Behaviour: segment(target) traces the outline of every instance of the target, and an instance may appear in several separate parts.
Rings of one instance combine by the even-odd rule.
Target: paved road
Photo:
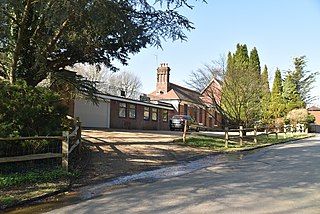
[[[170,178],[151,183],[127,188],[105,193],[99,197],[53,211],[50,213],[146,213],[253,213],[270,213],[274,214],[301,213],[320,213],[320,136],[276,146],[242,156],[220,156],[216,163],[212,165],[179,177]]]

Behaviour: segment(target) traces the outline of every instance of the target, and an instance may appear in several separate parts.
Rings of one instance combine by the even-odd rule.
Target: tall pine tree
[[[255,46],[250,53],[249,64],[249,68],[252,73],[256,73],[255,74],[259,81],[260,81],[261,77],[261,70],[260,61],[257,49],[256,48]]]
[[[306,56],[300,56],[302,57],[298,57],[294,58],[294,69],[293,71],[289,70],[287,74],[291,76],[292,80],[296,86],[298,92],[301,97],[301,98],[305,105],[311,102],[315,99],[314,97],[310,95],[310,92],[313,87],[313,83],[315,82],[315,79],[318,74],[317,72],[312,72],[308,70],[306,70],[307,63],[306,58]]]
[[[260,61],[256,49],[252,51],[249,58],[248,50],[246,45],[237,44],[237,48],[235,53],[233,55],[229,52],[227,60],[227,69],[223,84],[222,93],[222,107],[230,119],[234,121],[237,125],[241,124],[245,126],[251,126],[255,121],[259,119],[259,110],[260,88],[259,84],[260,74]]]
[[[270,92],[269,83],[268,69],[266,65],[265,64],[261,77],[261,117],[262,121],[266,124],[269,124],[270,122],[271,116],[271,112],[269,106],[270,106],[271,96]]]
[[[304,108],[305,106],[300,95],[298,91],[297,84],[294,80],[294,78],[291,74],[287,74],[287,75],[284,81],[283,88],[283,93],[282,95],[284,103],[286,106],[286,112],[288,112],[294,109],[299,108]]]
[[[285,115],[285,111],[284,113],[285,107],[282,98],[282,82],[281,73],[279,69],[277,68],[274,79],[273,84],[271,95],[270,111],[272,112],[272,117],[273,119],[280,118]]]
[[[264,97],[269,96],[270,98],[270,89],[269,82],[268,69],[266,64],[264,67],[264,69],[261,76],[261,91],[262,97]]]

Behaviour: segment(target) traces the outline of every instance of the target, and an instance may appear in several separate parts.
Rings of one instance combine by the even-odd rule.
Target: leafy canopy
[[[235,54],[228,53],[227,62],[227,68],[224,80],[223,79],[222,94],[221,105],[224,112],[227,116],[232,122],[237,124],[241,124],[245,126],[250,126],[259,119],[260,105],[259,101],[260,97],[260,88],[261,70],[259,56],[256,48],[253,48],[249,56],[247,46],[244,44],[237,44],[237,48]]]
[[[62,122],[66,115],[66,107],[61,104],[60,97],[55,93],[45,88],[28,86],[22,81],[18,81],[17,84],[11,84],[6,81],[0,81],[0,137],[30,136],[40,135],[44,136],[49,135],[61,135],[60,131],[62,130]]]
[[[176,40],[186,40],[185,30],[190,30],[194,28],[191,22],[185,17],[179,13],[179,8],[184,7],[192,8],[188,0],[155,0],[153,4],[144,0],[127,0],[123,1],[113,0],[80,0],[76,1],[62,0],[27,0],[23,1],[9,0],[1,0],[0,10],[0,76],[13,82],[19,79],[25,80],[28,85],[35,86],[43,80],[49,77],[55,80],[61,80],[65,83],[73,84],[78,89],[84,88],[84,92],[91,90],[95,87],[89,83],[81,84],[84,80],[75,75],[68,75],[68,67],[72,67],[75,63],[103,64],[115,71],[113,60],[117,60],[126,65],[130,54],[137,53],[147,45],[161,47],[161,41],[169,39]]]

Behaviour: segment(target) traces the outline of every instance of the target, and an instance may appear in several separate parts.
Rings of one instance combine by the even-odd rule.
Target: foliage
[[[250,53],[249,62],[249,70],[253,73],[255,73],[255,76],[258,77],[258,80],[256,81],[260,82],[261,76],[260,77],[261,73],[261,70],[260,61],[257,49],[256,48],[255,46]]]
[[[64,170],[60,168],[57,169],[45,171],[31,171],[24,173],[17,173],[5,175],[0,174],[0,188],[19,185],[26,183],[50,182],[56,181],[60,179],[69,177],[73,176],[73,174]]]
[[[274,125],[277,127],[283,127],[285,125],[285,121],[284,118],[276,118],[274,121]]]
[[[104,67],[102,70],[97,69],[97,66],[91,65],[87,65],[77,64],[71,69],[87,79],[91,81],[96,82],[96,86],[99,91],[103,93],[117,96],[121,96],[121,91],[126,92],[124,97],[134,99],[138,99],[140,95],[140,91],[142,88],[142,83],[139,77],[133,73],[128,71],[124,71],[114,72]]]
[[[286,112],[288,112],[294,109],[304,107],[304,104],[300,95],[297,88],[296,84],[294,83],[293,76],[289,74],[285,78],[283,86],[283,91],[282,95],[284,102],[286,106]]]
[[[0,136],[3,137],[26,136],[47,135],[53,135],[57,133],[57,131],[61,131],[61,124],[62,120],[66,115],[66,107],[61,104],[60,97],[56,94],[45,88],[39,87],[32,88],[34,87],[27,86],[25,82],[19,81],[15,84],[11,84],[6,81],[0,81]]]
[[[314,123],[316,119],[315,116],[309,113],[308,114],[307,123],[309,124],[310,123]]]
[[[301,123],[306,124],[308,121],[308,111],[305,109],[294,109],[289,112],[288,113],[286,117],[290,122],[291,124],[295,125],[299,123]]]
[[[266,124],[270,124],[272,115],[272,113],[270,110],[271,95],[269,86],[269,82],[268,69],[266,65],[265,64],[261,77],[261,118],[263,123]]]
[[[277,98],[281,98],[282,94],[282,82],[281,73],[279,69],[277,67],[277,70],[276,70],[274,79],[273,84],[271,95],[273,99]]]
[[[294,70],[291,70],[287,71],[287,77],[293,82],[291,83],[295,85],[298,95],[299,94],[301,98],[301,101],[297,101],[299,102],[303,101],[304,105],[308,104],[314,100],[315,98],[310,95],[310,92],[313,87],[313,84],[318,73],[306,70],[307,63],[306,56],[299,56],[301,57],[296,57],[293,62],[294,64]]]
[[[243,45],[238,44],[236,52],[233,55],[229,52],[227,60],[227,68],[224,80],[223,79],[222,96],[222,108],[229,118],[237,124],[242,124],[246,127],[250,126],[259,119],[260,103],[259,105],[260,93],[260,63],[258,54],[255,48],[251,52],[249,58],[247,47],[245,44]]]
[[[207,109],[207,113],[209,113],[217,122],[221,122],[217,116],[223,116],[224,120],[228,120],[228,117],[224,113],[221,106],[221,84],[225,74],[226,66],[226,60],[224,55],[220,55],[219,60],[212,60],[210,64],[206,64],[201,68],[197,69],[196,71],[192,71],[189,80],[185,82],[189,87],[194,89],[194,90],[199,92],[202,96],[197,105],[201,106],[205,109]]]
[[[283,117],[285,114],[284,109],[285,111],[285,106],[282,97],[282,92],[283,88],[282,83],[281,73],[279,69],[277,69],[275,73],[274,82],[273,80],[273,85],[271,93],[271,102],[269,107],[271,114],[271,116],[273,119]]]
[[[36,1],[32,0],[21,1],[11,0],[3,0],[0,7],[0,76],[13,82],[19,79],[25,80],[28,85],[35,86],[45,79],[50,78],[51,84],[65,85],[67,84],[82,92],[91,94],[95,93],[95,84],[69,72],[68,68],[77,63],[102,64],[116,71],[112,61],[117,60],[126,65],[130,53],[134,54],[149,45],[161,47],[161,41],[166,39],[179,40],[187,40],[184,30],[190,30],[194,28],[191,22],[178,12],[181,7],[193,8],[187,0],[157,0],[153,2],[136,0],[118,1],[113,0],[107,1],[101,0],[93,1],[81,0],[77,1],[49,0]]]

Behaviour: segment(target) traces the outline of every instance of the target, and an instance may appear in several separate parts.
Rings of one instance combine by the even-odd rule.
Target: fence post
[[[287,125],[284,125],[284,138],[286,138],[287,129]]]
[[[275,132],[276,136],[276,142],[278,142],[278,132],[279,130],[277,126],[276,129],[276,134]]]
[[[268,138],[268,128],[265,128],[265,133]]]
[[[291,129],[291,137],[293,137],[293,125],[292,124],[290,125]]]
[[[228,136],[228,132],[229,128],[227,127],[225,127],[225,148],[228,148],[228,141],[229,137]]]
[[[81,130],[82,132],[81,127],[81,122],[79,118],[77,118],[77,124],[78,128],[77,135],[76,139],[79,140],[80,144],[79,142],[78,149],[78,154],[80,154],[82,145],[81,136]]]
[[[68,159],[69,143],[69,132],[67,131],[63,131],[62,135],[64,138],[62,142],[62,166],[67,172],[68,170]]]
[[[257,143],[257,127],[255,124],[254,129],[254,143]]]
[[[187,125],[187,120],[184,120],[184,126],[183,139],[183,143],[186,144],[186,139]]]
[[[244,145],[243,144],[243,126],[240,126],[239,133],[240,142],[240,146]]]

